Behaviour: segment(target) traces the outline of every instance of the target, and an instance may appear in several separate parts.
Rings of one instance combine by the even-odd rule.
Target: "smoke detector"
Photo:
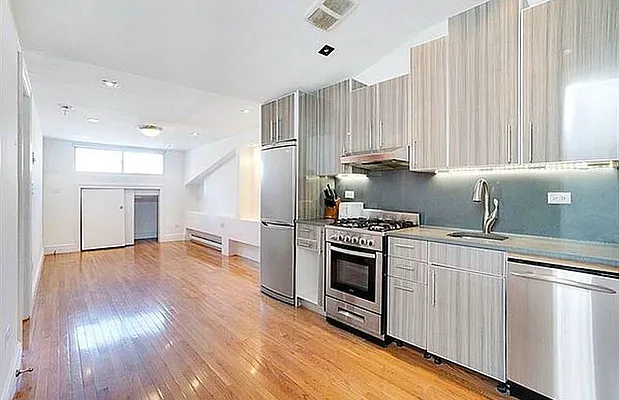
[[[321,0],[313,7],[306,18],[307,21],[316,27],[322,30],[329,31],[349,15],[353,10],[357,4],[358,0]]]
[[[61,114],[65,116],[69,114],[75,108],[71,105],[65,104],[59,104],[59,109]]]

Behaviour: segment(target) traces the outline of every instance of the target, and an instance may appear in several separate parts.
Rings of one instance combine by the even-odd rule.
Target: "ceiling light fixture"
[[[64,104],[59,104],[59,108],[61,113],[66,116],[67,115],[72,111],[73,111],[74,107],[70,105]]]
[[[145,124],[137,127],[137,128],[144,136],[151,137],[155,137],[159,136],[162,132],[163,128],[159,126],[147,124]]]
[[[326,57],[327,57],[332,54],[332,53],[335,49],[334,47],[327,44],[326,44],[317,52],[320,54]]]
[[[193,137],[198,137],[200,134],[198,132],[194,132],[190,135]]]
[[[114,80],[108,79],[102,79],[101,82],[101,84],[105,87],[113,89],[115,89],[119,88],[119,82]]]
[[[87,122],[89,123],[96,124],[100,122],[101,121],[97,118],[87,118]]]
[[[242,112],[240,113],[247,114],[251,113],[251,110],[247,109],[241,109],[240,111]]]

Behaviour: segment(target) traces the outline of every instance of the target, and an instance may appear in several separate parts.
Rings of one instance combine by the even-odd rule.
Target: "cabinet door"
[[[276,123],[277,111],[277,103],[275,101],[268,103],[261,105],[261,144],[264,145],[270,144],[275,142]]]
[[[351,128],[348,148],[350,153],[359,153],[373,151],[376,147],[376,137],[377,137],[375,117],[376,113],[376,86],[369,86],[351,91]]]
[[[518,42],[519,0],[493,0],[449,19],[448,53],[449,57],[449,98],[450,166],[455,167],[511,164],[518,162],[518,135],[517,123],[518,101]]]
[[[488,276],[439,267],[433,265],[430,269],[428,301],[429,305],[428,318],[428,351],[444,358],[472,369],[501,381],[505,381],[505,309],[504,278]]]
[[[557,161],[587,161],[617,159],[619,155],[619,120],[616,113],[619,108],[619,16],[619,2],[612,0],[562,0],[548,2],[523,11],[523,157],[525,163],[533,163]]]
[[[333,175],[348,172],[344,170],[340,161],[341,156],[347,153],[349,125],[349,108],[351,85],[351,80],[347,80],[320,90],[318,95],[319,109],[319,150],[319,162],[318,175]]]
[[[375,139],[374,148],[379,149],[388,149],[401,147],[407,145],[409,140],[410,83],[409,74],[382,82],[377,85],[377,113],[378,133]]]
[[[277,141],[281,141],[295,138],[295,100],[296,94],[294,93],[278,100],[277,101]]]
[[[411,164],[411,170],[435,169],[447,167],[447,38],[443,37],[411,49],[411,129],[412,133]]]
[[[387,334],[392,337],[422,348],[426,349],[426,312],[427,306],[426,285],[392,277],[388,277],[388,304],[387,327]]]

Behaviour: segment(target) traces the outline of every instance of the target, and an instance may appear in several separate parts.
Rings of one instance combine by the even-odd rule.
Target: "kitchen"
[[[615,2],[602,0],[556,0],[530,5],[510,0],[493,0],[449,18],[447,34],[410,48],[408,73],[370,85],[351,78],[309,94],[299,91],[263,104],[261,114],[263,181],[262,185],[261,286],[264,294],[294,306],[304,306],[325,316],[328,322],[385,346],[394,340],[397,345],[413,346],[438,365],[450,362],[493,379],[499,392],[521,398],[614,399],[619,388],[619,371],[614,362],[619,356],[619,209],[618,188],[619,130],[617,114],[619,107],[619,8]],[[333,215],[336,206],[340,219],[322,219]]]

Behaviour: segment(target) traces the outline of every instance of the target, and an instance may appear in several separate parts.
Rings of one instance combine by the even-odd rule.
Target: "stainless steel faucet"
[[[490,233],[498,218],[499,202],[497,198],[493,199],[494,209],[491,213],[489,207],[489,186],[487,181],[482,178],[475,183],[473,190],[473,195],[472,202],[479,203],[483,201],[484,207],[484,213],[482,223],[482,227],[483,233],[487,234]]]

